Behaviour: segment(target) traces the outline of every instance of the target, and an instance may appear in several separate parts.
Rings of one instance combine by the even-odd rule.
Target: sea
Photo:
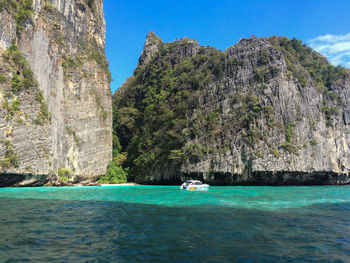
[[[0,262],[177,262],[279,262],[350,262],[350,186],[275,187],[210,187],[209,191],[195,192],[180,190],[178,186],[106,186],[104,187],[72,187],[4,188],[0,189]]]

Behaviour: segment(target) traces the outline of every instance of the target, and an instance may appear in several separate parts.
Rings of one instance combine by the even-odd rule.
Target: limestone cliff
[[[38,0],[0,0],[0,101],[1,105],[0,118],[0,165],[2,174],[27,174],[28,182],[35,182],[35,175],[44,175],[56,173],[62,169],[70,170],[66,177],[85,179],[103,175],[111,158],[112,136],[111,127],[112,121],[111,96],[109,87],[110,75],[104,51],[105,43],[105,24],[103,10],[103,0],[52,0],[48,1]]]
[[[113,97],[116,108],[115,119],[115,130],[119,137],[123,149],[129,154],[126,165],[130,167],[131,175],[138,181],[152,183],[177,183],[188,178],[198,178],[213,184],[263,184],[272,185],[325,184],[342,184],[349,183],[350,159],[350,75],[347,69],[332,66],[325,58],[297,40],[280,37],[258,38],[253,36],[249,39],[244,39],[224,52],[208,47],[202,47],[194,40],[186,39],[164,44],[147,39],[145,47],[139,65],[134,74]],[[155,38],[153,34],[147,37]]]

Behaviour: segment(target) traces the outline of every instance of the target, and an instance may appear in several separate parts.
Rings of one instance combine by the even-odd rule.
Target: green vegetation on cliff
[[[6,151],[5,152],[5,157],[0,159],[0,170],[5,171],[10,168],[18,167],[19,162],[19,158],[17,153],[15,151],[14,147],[12,143],[9,139],[4,139],[0,141],[5,147]]]
[[[323,90],[327,90],[333,82],[342,77],[347,73],[346,69],[340,66],[334,66],[329,63],[326,58],[321,55],[305,45],[303,45],[301,41],[294,38],[291,40],[287,38],[283,37],[270,37],[269,40],[276,49],[283,50],[289,69],[293,74],[300,82],[305,87],[307,83],[307,76],[306,71],[310,74],[311,79]],[[297,61],[303,68],[297,69],[295,65]]]
[[[4,55],[4,57],[6,60],[14,65],[15,70],[11,85],[12,91],[14,93],[16,93],[21,90],[27,88],[36,86],[37,84],[34,77],[34,74],[31,69],[29,64],[25,58],[20,50],[19,50],[15,44],[12,44],[8,49]]]
[[[189,156],[183,152],[184,138],[189,135],[188,117],[187,113],[196,107],[197,99],[202,92],[201,88],[220,78],[223,74],[225,57],[224,53],[213,48],[200,48],[195,56],[186,58],[176,64],[171,61],[179,56],[177,46],[182,45],[191,45],[186,39],[176,42],[165,45],[147,65],[138,67],[135,71],[134,77],[130,79],[125,89],[126,93],[122,100],[116,94],[114,104],[117,109],[114,114],[115,124],[115,130],[119,137],[123,149],[129,155],[125,165],[131,167],[131,175],[142,175],[153,167],[165,163],[169,160],[176,161]],[[213,120],[209,119],[207,125]]]
[[[22,53],[14,43],[13,43],[3,55],[4,59],[10,64],[13,70],[13,75],[10,88],[6,89],[5,97],[5,101],[2,106],[7,110],[7,115],[6,119],[9,120],[19,111],[20,102],[17,97],[18,93],[29,89],[37,86],[33,71],[31,69],[30,65]],[[51,116],[49,112],[48,107],[40,90],[35,95],[36,99],[40,104],[40,110],[37,119],[34,120],[34,124],[43,125],[51,120]]]
[[[121,148],[118,137],[114,135],[113,138],[113,160],[108,164],[106,175],[100,178],[99,182],[103,184],[113,184],[126,183],[128,179],[128,168],[125,169],[124,170],[122,166],[126,159],[126,153],[120,153]]]
[[[23,30],[23,26],[26,21],[33,12],[33,0],[0,0],[0,12],[4,10],[6,10],[11,13],[16,17],[17,23],[16,30],[17,36],[19,36]]]
[[[69,169],[63,168],[61,169],[60,169],[57,173],[60,179],[66,181],[68,181],[72,179],[71,176],[71,171]]]
[[[12,76],[13,76],[9,85],[6,85],[4,90],[5,92],[5,98],[2,107],[6,110],[7,114],[5,120],[10,121],[16,114],[19,115],[19,107],[21,103],[18,96],[20,92],[28,91],[32,88],[37,86],[37,83],[35,79],[34,74],[31,69],[29,64],[25,58],[22,53],[14,43],[8,49],[3,55],[3,57],[8,64],[10,69],[13,71]],[[49,119],[49,115],[47,107],[42,96],[40,98],[41,107],[40,109],[45,119]],[[3,78],[6,83],[8,80],[7,78]],[[20,117],[17,121],[23,121]]]
[[[257,60],[248,53],[246,59],[230,58],[228,51],[223,52],[210,47],[199,47],[194,40],[185,39],[160,45],[148,64],[140,63],[134,73],[114,95],[114,131],[120,140],[121,150],[127,157],[121,166],[130,168],[129,180],[147,181],[152,172],[158,169],[165,169],[170,163],[173,167],[186,163],[198,163],[205,155],[207,159],[215,158],[219,153],[224,154],[230,151],[230,133],[241,134],[242,140],[253,151],[261,142],[266,145],[274,158],[279,159],[281,150],[297,156],[299,151],[294,135],[295,121],[302,120],[300,116],[281,124],[275,120],[273,107],[262,102],[261,97],[270,80],[279,76],[283,70],[272,63],[271,52],[281,52],[288,67],[287,78],[293,77],[301,86],[307,86],[309,82],[315,83],[325,98],[322,110],[327,120],[336,114],[335,108],[339,106],[340,97],[330,89],[333,83],[347,74],[347,69],[333,66],[323,57],[297,40],[278,37],[272,37],[264,40],[268,48],[262,49]],[[209,87],[220,87],[227,77],[237,74],[244,68],[250,67],[251,63],[253,68],[253,79],[249,80],[251,88],[247,92],[245,84],[232,84],[235,89],[231,102],[232,110],[224,116],[221,107],[200,109],[205,99],[210,106],[212,96],[208,93]],[[279,143],[270,143],[268,134],[273,132],[284,134],[285,139]],[[255,156],[264,158],[260,152],[256,151]],[[311,138],[310,145],[315,146],[315,140]],[[215,148],[216,143],[222,145],[221,149]],[[205,145],[198,142],[206,141]]]

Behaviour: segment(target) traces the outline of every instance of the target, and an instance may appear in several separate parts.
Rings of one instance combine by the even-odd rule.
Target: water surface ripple
[[[0,189],[0,262],[7,262],[350,262],[350,187],[325,186],[321,187],[213,187],[207,192],[186,192],[170,186],[133,186],[131,187],[95,187]]]

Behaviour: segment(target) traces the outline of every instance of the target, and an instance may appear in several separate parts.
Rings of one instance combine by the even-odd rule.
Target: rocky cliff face
[[[12,0],[10,1],[0,1],[0,100],[2,107],[0,113],[0,164],[2,173],[37,175],[56,173],[62,169],[70,170],[70,176],[66,171],[65,176],[87,178],[104,174],[111,157],[112,137],[111,126],[112,122],[111,97],[109,86],[110,75],[104,52],[105,42],[105,25],[102,0],[89,1],[81,0]]]
[[[128,160],[127,164],[136,180],[153,183],[176,183],[189,178],[198,178],[214,184],[257,184],[278,185],[319,184],[345,184],[350,182],[350,134],[349,130],[350,118],[350,75],[348,70],[330,65],[326,59],[297,40],[277,37],[265,38],[257,38],[253,36],[249,39],[242,39],[239,43],[223,52],[209,47],[200,47],[196,41],[187,39],[165,44],[157,45],[158,49],[147,47],[154,40],[147,39],[145,47],[140,64],[133,75],[115,95],[114,102],[116,106],[115,121],[116,130],[124,150],[128,152]]]

